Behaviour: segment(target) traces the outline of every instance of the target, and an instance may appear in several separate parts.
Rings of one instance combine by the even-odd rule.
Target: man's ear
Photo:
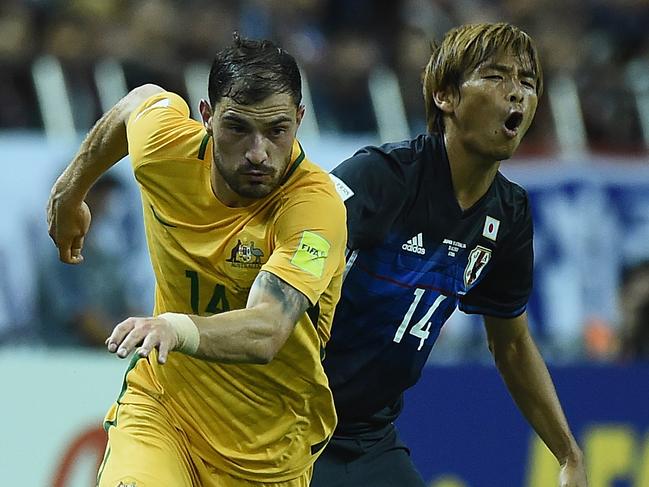
[[[199,112],[200,112],[203,124],[208,134],[208,135],[212,136],[212,121],[213,113],[210,105],[208,101],[204,99],[201,99],[199,105]]]
[[[434,102],[438,109],[445,114],[450,114],[454,112],[458,101],[459,101],[459,94],[453,89],[449,87],[445,89],[434,92],[433,96]]]
[[[297,110],[296,116],[297,126],[299,127],[304,116],[305,112],[305,107],[304,105],[300,105]]]

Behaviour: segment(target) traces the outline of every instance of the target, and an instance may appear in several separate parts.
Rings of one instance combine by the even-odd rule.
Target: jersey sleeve
[[[533,273],[533,226],[529,202],[526,196],[523,213],[518,223],[514,225],[509,241],[498,250],[494,260],[492,268],[482,281],[469,291],[465,297],[460,300],[459,308],[463,311],[470,314],[480,314],[505,318],[512,318],[518,316],[524,312],[532,289]]]
[[[336,272],[341,272],[344,261],[346,236],[345,219],[345,207],[332,189],[325,191],[313,189],[301,197],[295,198],[280,213],[275,222],[275,248],[262,270],[273,273],[306,296],[313,306],[317,303],[321,295],[327,288]]]
[[[407,184],[403,166],[389,154],[371,146],[361,150],[335,168],[330,175],[347,208],[348,248],[353,249],[367,247],[382,241],[405,203]]]
[[[131,114],[127,123],[127,134],[129,155],[134,168],[158,157],[161,151],[165,150],[179,135],[178,127],[189,121],[189,107],[181,97],[171,92],[162,92],[149,97]]]

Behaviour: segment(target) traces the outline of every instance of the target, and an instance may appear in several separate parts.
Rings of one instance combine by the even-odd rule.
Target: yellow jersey
[[[229,474],[255,481],[281,481],[295,478],[309,468],[332,433],[336,423],[333,400],[321,362],[322,351],[329,338],[335,304],[339,299],[343,273],[346,230],[344,206],[327,174],[306,158],[298,141],[294,142],[290,163],[281,185],[269,195],[244,208],[225,207],[213,194],[210,182],[213,142],[199,122],[190,119],[188,105],[177,95],[166,91],[149,98],[128,119],[127,130],[130,157],[141,192],[147,241],[156,281],[154,313],[173,312],[206,315],[245,308],[249,290],[260,269],[272,273],[305,295],[313,307],[299,319],[287,342],[268,365],[227,364],[204,361],[173,351],[164,365],[158,364],[155,352],[148,359],[134,359],[126,375],[123,392],[107,416],[107,422],[113,421],[120,403],[162,405],[169,413],[170,420],[188,436],[190,444],[206,462]]]

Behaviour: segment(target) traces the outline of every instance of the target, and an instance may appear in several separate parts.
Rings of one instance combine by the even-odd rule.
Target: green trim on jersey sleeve
[[[172,223],[167,222],[159,217],[154,208],[151,204],[150,207],[154,218],[158,221],[163,225],[169,227],[176,228],[176,225],[170,224]]]

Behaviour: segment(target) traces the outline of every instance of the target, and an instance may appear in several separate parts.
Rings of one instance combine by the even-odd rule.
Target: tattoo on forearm
[[[309,306],[309,301],[303,294],[273,274],[262,270],[258,275],[250,292],[257,294],[268,293],[281,303],[283,312],[289,317],[295,320],[306,311]]]

